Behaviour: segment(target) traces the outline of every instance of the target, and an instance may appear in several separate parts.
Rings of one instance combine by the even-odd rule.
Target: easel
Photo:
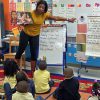
[[[46,47],[45,47],[38,51],[40,52],[39,57],[40,58],[44,56],[46,56],[48,63],[47,61],[48,66],[56,66],[60,67],[63,66],[62,69],[63,71],[66,64],[66,52],[65,48],[66,38],[67,37],[66,32],[66,25],[54,24],[49,24],[51,25],[47,24],[43,26],[46,28],[48,28],[48,30],[47,31],[46,34],[45,34],[43,32],[43,36],[41,37],[40,35],[40,39],[44,38],[42,37],[47,34],[48,36],[48,34],[47,33],[48,32],[54,33],[53,34],[51,37],[53,36],[54,37],[55,35],[56,39],[54,39],[51,43],[55,42],[54,43],[56,44],[51,44],[53,45],[56,47],[53,47],[52,51],[48,50],[49,49],[45,50]],[[45,39],[46,42],[45,43],[49,45],[50,45],[52,45],[48,43],[48,40]],[[60,33],[58,33],[57,27],[58,29],[62,28],[61,29]],[[43,29],[42,32],[44,31],[45,33],[46,30],[45,31]],[[42,41],[44,40],[40,40],[40,44],[41,42]],[[42,43],[40,46],[43,45]],[[49,29],[50,28],[51,26],[51,29]],[[49,36],[50,37],[51,33]],[[54,28],[55,26],[55,30]],[[57,31],[55,31],[56,29]],[[47,39],[48,37],[47,35]],[[52,46],[48,46],[50,47]],[[53,56],[53,60],[52,58]],[[58,60],[57,58],[58,56]]]

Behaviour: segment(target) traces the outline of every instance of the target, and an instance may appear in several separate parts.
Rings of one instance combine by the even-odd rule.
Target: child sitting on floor
[[[9,83],[11,87],[11,89],[12,87],[13,89],[16,84],[16,78],[15,78],[17,71],[18,73],[19,68],[16,62],[13,60],[8,59],[8,61],[7,59],[4,63],[4,76],[5,76],[4,80],[4,84],[7,83]]]
[[[46,70],[47,66],[46,61],[44,60],[40,60],[38,65],[39,69],[34,72],[34,81],[36,93],[46,93],[50,92],[51,88],[54,84],[54,80],[53,82],[50,78],[50,72],[49,72]]]
[[[53,97],[57,99],[58,100],[80,100],[79,87],[79,83],[78,79],[75,78],[73,72],[74,71],[70,68],[65,68],[64,71],[65,80],[62,81],[59,85],[59,86],[55,91],[53,95]]]
[[[16,76],[17,83],[19,83],[19,82],[24,80],[24,81],[28,82],[29,87],[28,90],[31,94],[32,92],[33,97],[35,97],[35,88],[34,81],[33,80],[28,78],[28,75],[23,71],[21,71],[17,73]]]
[[[33,97],[35,97],[35,86],[34,86],[34,83],[33,80],[29,79],[26,73],[24,71],[19,71],[19,72],[17,72],[17,74],[16,74],[16,85],[14,86],[14,88],[11,88],[10,84],[9,83],[6,83],[4,84],[4,90],[5,90],[6,97],[7,99],[6,100],[12,100],[12,95],[13,93],[16,92],[16,86],[20,81],[25,81],[28,82],[29,87],[28,90],[30,93],[32,93]],[[14,90],[12,91],[12,90]],[[15,91],[13,92],[13,91]]]
[[[12,100],[34,100],[34,99],[31,93],[28,92],[29,86],[27,81],[22,81],[18,82],[18,83],[16,87],[16,91],[17,89],[16,94],[15,92],[12,96]]]
[[[9,85],[11,89],[11,93],[9,93],[10,94],[15,92],[16,90],[14,88],[17,82],[16,81],[16,76],[15,78],[17,71],[18,73],[19,68],[17,64],[14,60],[7,59],[4,63],[4,76],[5,74],[4,83],[4,89],[6,97],[8,97],[8,91],[6,90],[8,90],[8,86],[6,85]],[[7,98],[7,100],[11,100],[8,98]],[[6,88],[6,86],[7,86],[7,87]]]
[[[92,90],[92,96],[88,98],[90,99],[87,100],[100,100],[100,83],[99,82],[95,82],[93,85]]]

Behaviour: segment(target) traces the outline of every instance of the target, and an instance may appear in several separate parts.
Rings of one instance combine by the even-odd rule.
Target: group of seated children
[[[26,81],[28,85],[28,90],[33,96],[34,99],[35,95],[35,86],[33,80],[29,79],[27,75],[24,71],[19,71],[19,69],[17,63],[13,60],[6,60],[4,64],[4,76],[5,74],[4,83],[4,89],[6,97],[6,100],[18,100],[20,99],[12,99],[12,95],[15,93],[16,93],[17,88],[17,84],[22,81]],[[21,98],[20,100],[24,100],[30,100],[28,99],[27,99],[27,95],[26,98],[26,99],[25,98],[24,96],[24,99]]]
[[[50,78],[50,72],[46,70],[47,66],[46,61],[44,60],[40,60],[38,65],[39,69],[34,72],[34,77],[33,79],[29,79],[27,74],[23,71],[20,71],[17,64],[14,60],[6,60],[4,64],[4,72],[5,76],[4,81],[4,88],[5,94],[7,99],[5,100],[35,100],[34,97],[35,99],[35,94],[43,93],[47,93],[50,92],[51,88],[54,84],[54,80],[53,82]],[[58,100],[80,100],[79,87],[79,83],[78,79],[74,77],[73,70],[70,68],[65,68],[64,72],[64,76],[65,78],[60,84],[58,88],[54,91],[53,96],[55,98]]]

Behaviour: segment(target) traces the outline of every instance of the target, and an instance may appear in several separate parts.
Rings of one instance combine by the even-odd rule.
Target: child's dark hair
[[[38,66],[40,70],[45,70],[47,68],[47,64],[45,60],[40,60]]]
[[[21,81],[28,81],[28,79],[27,74],[23,71],[19,71],[18,73],[17,71],[16,77],[17,83]]]
[[[15,61],[13,60],[8,59],[4,61],[4,75],[8,77],[12,77],[16,74],[19,69],[19,67]]]
[[[44,12],[45,14],[48,10],[48,5],[46,1],[44,0],[40,0],[37,2],[36,11],[37,9],[40,4],[44,4],[45,8]]]
[[[28,85],[29,87],[28,82],[24,81],[21,81],[17,83],[17,88],[16,88],[18,92],[23,93],[27,93],[29,88]]]
[[[92,91],[92,95],[100,96],[100,82],[96,82],[93,84]]]

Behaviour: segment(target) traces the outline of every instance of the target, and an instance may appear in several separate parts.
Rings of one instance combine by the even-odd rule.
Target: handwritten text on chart
[[[86,54],[89,54],[91,56],[98,56],[96,55],[100,56],[100,16],[89,16],[88,19],[88,30],[86,38]]]

